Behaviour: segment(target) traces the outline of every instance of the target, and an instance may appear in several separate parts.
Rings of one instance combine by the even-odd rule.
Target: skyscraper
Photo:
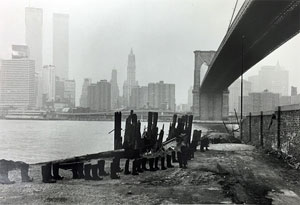
[[[27,109],[34,108],[36,103],[35,86],[35,64],[34,60],[24,59],[14,59],[10,60],[1,60],[0,79],[0,108],[8,108]]]
[[[76,84],[75,80],[64,80],[64,98],[70,107],[75,107],[75,96],[76,98],[75,94],[76,88]]]
[[[43,92],[42,89],[43,85],[42,80],[42,73],[43,57],[42,53],[43,47],[43,10],[38,8],[26,7],[25,10],[25,39],[26,43],[29,48],[29,59],[30,59],[34,60],[35,64],[35,71],[37,74],[37,82],[36,88],[39,90],[36,90],[37,101],[36,102],[38,107],[42,107],[42,96]]]
[[[87,108],[88,106],[88,86],[90,86],[92,82],[92,80],[88,78],[85,78],[84,81],[82,88],[82,91],[80,99],[80,107],[82,107]]]
[[[111,83],[111,108],[114,109],[119,108],[119,89],[117,79],[117,70],[113,69],[112,71],[110,85]]]
[[[253,87],[252,91],[257,92],[261,92],[267,89],[271,92],[276,93],[278,93],[284,96],[288,96],[289,78],[289,72],[281,67],[278,62],[277,65],[273,66],[263,66],[259,72],[258,76],[253,76],[249,77],[249,81],[252,83]]]
[[[69,69],[69,15],[65,14],[62,14],[57,13],[53,14],[53,63],[56,68],[56,76],[57,76],[62,79],[68,79]]]
[[[88,87],[88,106],[91,110],[98,111],[110,111],[111,109],[111,84],[106,80],[102,80],[99,82],[96,83],[98,84],[92,84],[89,86]]]
[[[124,102],[125,106],[128,106],[132,88],[138,86],[138,82],[136,80],[136,76],[135,78],[136,72],[135,55],[133,54],[133,50],[131,49],[130,53],[128,56],[127,74],[127,79],[124,83],[123,90],[123,94]]]
[[[168,110],[175,111],[176,107],[175,100],[175,84],[166,84],[162,81],[158,82],[160,83],[149,83],[148,86],[148,97],[149,107],[152,108],[164,110]]]
[[[55,101],[55,66],[51,65],[45,65],[43,68],[42,77],[43,75],[43,94],[45,97],[46,102]]]

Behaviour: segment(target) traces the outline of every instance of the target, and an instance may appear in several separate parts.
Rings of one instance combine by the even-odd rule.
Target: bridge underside
[[[300,0],[246,0],[223,40],[209,67],[201,85],[201,90],[204,90],[214,92],[219,90],[223,90],[229,87],[239,76],[280,46],[300,32]]]

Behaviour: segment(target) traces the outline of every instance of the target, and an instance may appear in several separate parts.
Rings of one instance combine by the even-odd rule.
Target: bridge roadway
[[[210,51],[195,51],[195,66],[194,77],[193,100],[193,113],[196,119],[205,120],[220,120],[227,119],[229,110],[228,101],[228,88],[236,79],[277,48],[299,33],[300,29],[300,0],[245,0],[245,1],[216,52]],[[205,62],[208,66],[207,73],[201,66]]]

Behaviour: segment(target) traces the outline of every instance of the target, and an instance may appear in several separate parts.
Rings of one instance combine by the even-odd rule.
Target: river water
[[[108,134],[114,127],[114,122],[108,121],[63,121],[13,120],[0,120],[0,159],[18,160],[30,163],[34,163],[65,158],[81,155],[94,153],[111,150],[113,149],[113,143],[114,133]],[[164,123],[165,125],[165,139],[167,136],[169,127],[169,123],[158,122],[158,126],[160,129]],[[199,125],[193,125],[193,129],[201,129],[206,132],[206,128]],[[146,122],[142,122],[142,128],[146,126]],[[124,129],[125,125],[123,121],[122,128]],[[125,134],[122,130],[122,136]]]

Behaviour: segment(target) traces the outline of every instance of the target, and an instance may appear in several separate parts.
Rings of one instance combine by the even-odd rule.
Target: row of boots
[[[124,174],[127,175],[131,174],[134,175],[139,175],[139,173],[143,173],[145,171],[149,171],[166,170],[167,168],[171,168],[175,167],[172,164],[172,159],[171,155],[167,155],[167,158],[163,157],[149,158],[150,159],[144,158],[134,159],[132,163],[132,170],[130,173],[129,168],[129,164],[130,160],[128,159],[126,160],[125,165]],[[161,163],[160,164],[161,165],[159,169],[158,163],[159,164],[159,159]],[[147,168],[147,162],[149,162],[149,168]],[[166,167],[165,165],[165,161],[167,162]]]
[[[100,176],[105,176],[109,174],[104,171],[105,165],[105,161],[103,160],[98,160],[97,164],[91,165],[93,164],[86,164],[79,162],[62,164],[56,163],[48,163],[42,166],[42,181],[45,183],[54,183],[58,180],[62,180],[64,178],[59,175],[59,168],[66,169],[71,169],[73,174],[73,179],[97,180],[101,180],[103,178]]]

